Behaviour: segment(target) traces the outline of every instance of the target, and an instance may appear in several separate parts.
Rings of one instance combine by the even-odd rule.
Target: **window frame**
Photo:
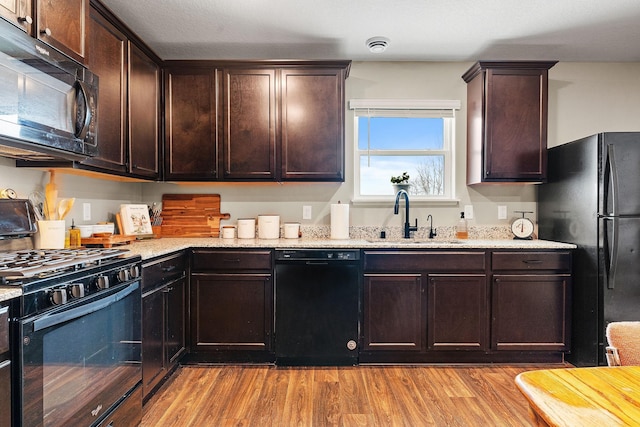
[[[438,204],[456,204],[460,201],[456,198],[456,158],[455,154],[456,142],[455,133],[456,123],[455,110],[460,110],[460,100],[428,100],[406,99],[351,99],[348,106],[353,112],[354,137],[353,144],[353,203],[387,203],[393,199],[394,195],[360,195],[361,171],[360,165],[362,153],[366,152],[369,156],[397,156],[444,155],[444,170],[445,190],[443,195],[430,196],[426,195],[411,195],[412,202]],[[382,117],[409,117],[444,118],[443,139],[443,148],[439,150],[360,150],[358,146],[358,118],[367,115]]]

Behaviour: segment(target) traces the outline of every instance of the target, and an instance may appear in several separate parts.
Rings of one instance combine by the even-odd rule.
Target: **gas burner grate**
[[[0,277],[11,278],[11,277],[24,278],[36,277],[40,275],[67,270],[71,271],[80,269],[90,264],[99,264],[104,261],[115,257],[119,257],[128,252],[127,249],[104,248],[80,249],[75,248],[73,249],[47,250],[21,250],[17,251],[0,253]]]

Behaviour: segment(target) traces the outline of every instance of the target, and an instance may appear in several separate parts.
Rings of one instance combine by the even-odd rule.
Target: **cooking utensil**
[[[34,210],[34,214],[37,220],[44,220],[44,195],[38,191],[33,191],[29,196],[29,200],[31,203]]]
[[[73,206],[75,201],[75,198],[65,198],[60,200],[58,204],[57,213],[58,211],[58,219],[62,220],[63,219],[64,219],[69,212]]]
[[[55,182],[55,170],[50,170],[50,176],[49,183],[45,187],[44,211],[45,219],[50,220],[55,220],[57,212],[56,211],[58,191]]]

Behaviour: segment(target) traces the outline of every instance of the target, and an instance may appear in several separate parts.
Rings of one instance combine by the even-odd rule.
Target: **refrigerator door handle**
[[[610,197],[611,201],[611,212],[607,212],[607,199],[604,200],[604,211],[608,215],[617,215],[619,210],[618,203],[618,172],[615,160],[614,144],[607,145],[607,160],[605,173],[608,171],[610,178],[609,195],[604,197]]]
[[[605,224],[605,234],[604,238],[605,244],[605,272],[604,276],[606,283],[608,289],[615,289],[616,274],[618,261],[618,230],[618,220],[614,218],[604,218]],[[610,240],[607,232],[608,228],[606,225],[606,221],[612,221],[612,225],[611,240]]]

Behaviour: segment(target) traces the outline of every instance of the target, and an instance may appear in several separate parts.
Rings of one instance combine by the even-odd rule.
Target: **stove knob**
[[[129,270],[131,279],[134,279],[140,277],[140,269],[138,265],[131,266]]]
[[[98,289],[105,289],[109,288],[110,285],[108,276],[98,276],[95,281],[95,283]]]
[[[124,269],[119,271],[118,270],[117,277],[118,281],[122,283],[127,281],[130,280],[130,271],[126,269]]]
[[[66,303],[67,301],[67,292],[66,288],[58,288],[50,291],[49,296],[50,301],[54,305],[61,305]]]
[[[75,298],[81,298],[85,296],[85,291],[83,283],[71,283],[67,288],[68,293],[70,297]]]

